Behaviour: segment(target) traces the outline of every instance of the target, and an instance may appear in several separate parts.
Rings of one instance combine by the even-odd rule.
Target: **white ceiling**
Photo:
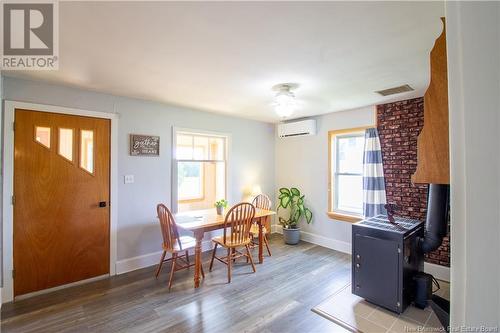
[[[301,106],[292,118],[321,114],[423,95],[429,80],[429,53],[441,29],[440,16],[444,15],[443,2],[218,2],[206,3],[184,2],[60,2],[60,71],[29,71],[4,73],[11,76],[42,80],[108,93],[152,100],[204,110],[273,122],[278,120],[270,105],[274,93],[271,89],[276,83],[291,82],[301,84],[295,92]],[[410,84],[417,91],[383,98],[374,92],[402,84]]]

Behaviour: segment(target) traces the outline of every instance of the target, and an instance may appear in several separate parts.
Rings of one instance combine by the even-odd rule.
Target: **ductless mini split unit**
[[[278,136],[281,138],[316,135],[316,119],[307,119],[305,120],[298,121],[283,123],[277,125]]]

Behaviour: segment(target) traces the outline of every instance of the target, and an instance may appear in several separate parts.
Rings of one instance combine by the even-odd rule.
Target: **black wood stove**
[[[402,313],[412,301],[413,289],[413,278],[417,272],[423,271],[423,254],[419,247],[419,241],[424,235],[424,226],[422,221],[415,220],[399,217],[394,217],[395,223],[391,223],[386,215],[379,215],[367,219],[353,225],[352,230],[352,293],[364,298],[368,301],[398,313]]]

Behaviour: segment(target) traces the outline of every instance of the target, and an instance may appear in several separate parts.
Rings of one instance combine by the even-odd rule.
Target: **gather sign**
[[[159,156],[159,149],[160,137],[158,136],[144,135],[134,134],[130,134],[130,155],[135,156]]]

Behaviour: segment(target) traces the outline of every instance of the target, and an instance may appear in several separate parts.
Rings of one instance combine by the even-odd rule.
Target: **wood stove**
[[[353,225],[352,230],[352,293],[364,298],[368,301],[398,313],[402,313],[411,302],[413,293],[413,276],[419,271],[423,271],[423,254],[418,245],[419,241],[424,235],[423,222],[401,217],[395,217],[395,223],[391,223],[386,215],[379,215],[367,219]]]

